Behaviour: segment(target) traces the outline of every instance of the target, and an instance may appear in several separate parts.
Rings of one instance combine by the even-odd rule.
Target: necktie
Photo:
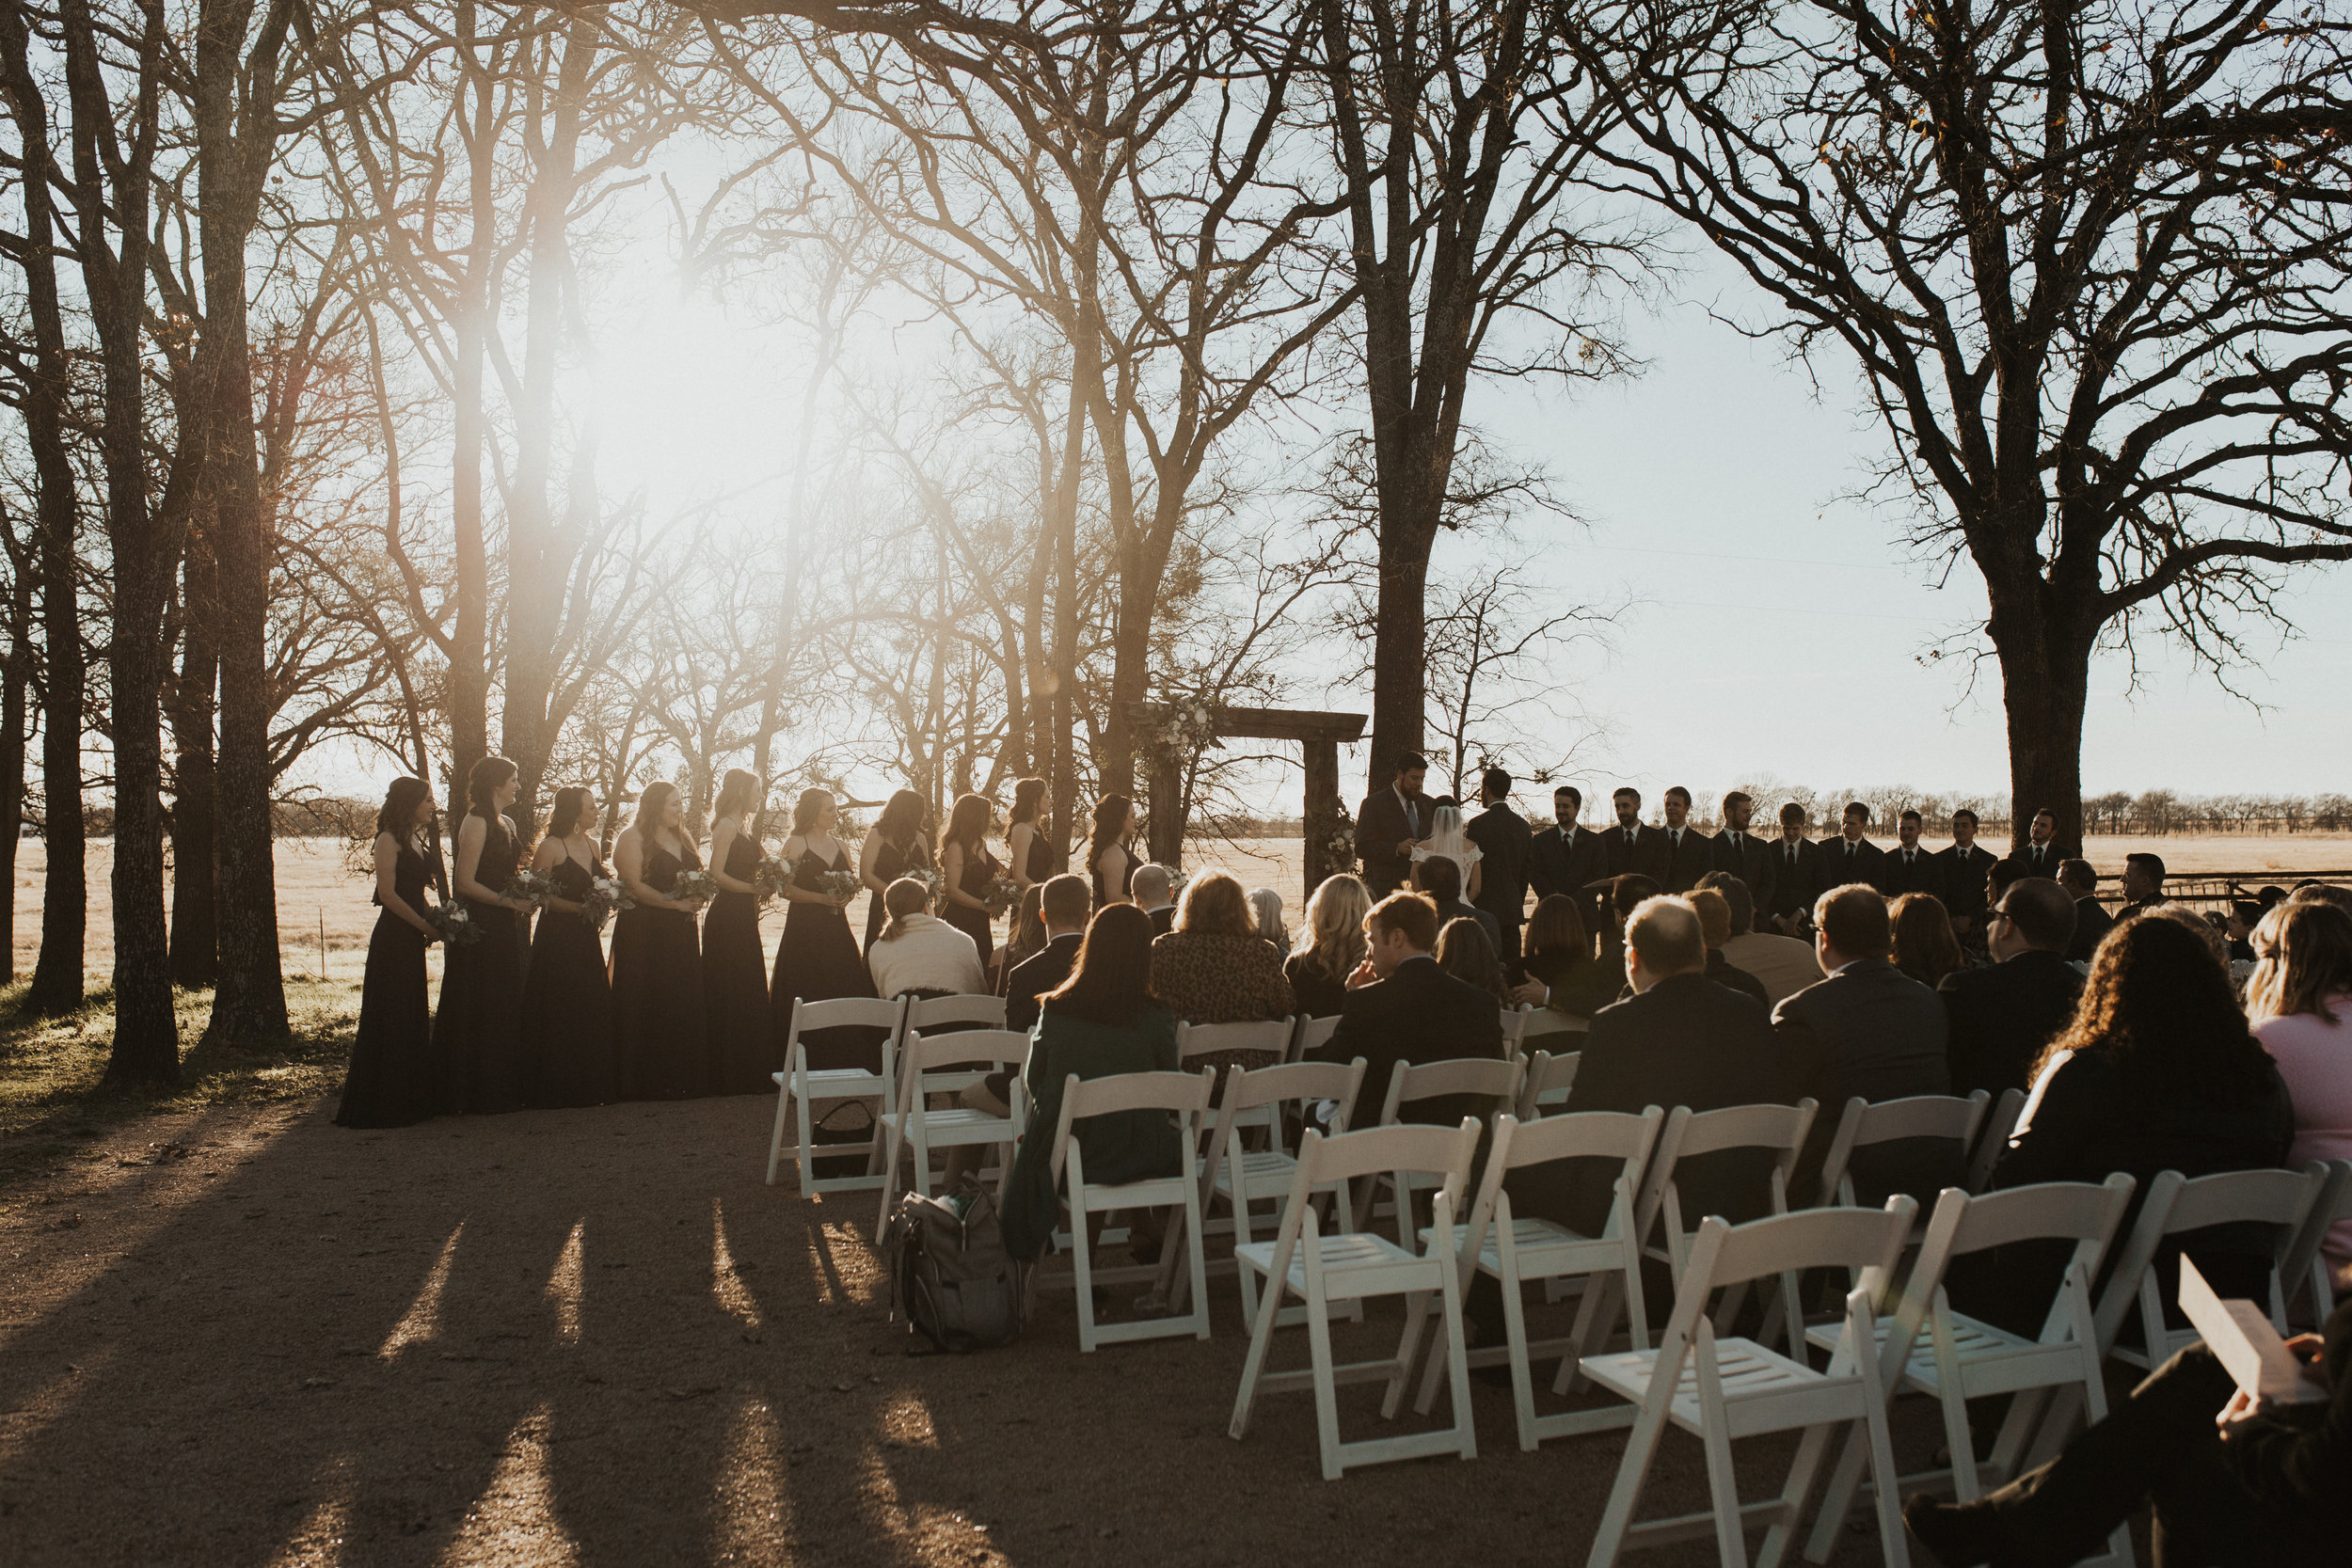
[[[1787,847],[1787,860],[1788,864],[1793,866],[1797,863],[1798,854],[1796,845],[1792,842]]]
[[[1678,851],[1679,844],[1683,830],[1677,829],[1672,831],[1672,838],[1673,847]]]
[[[1625,833],[1625,841],[1629,849],[1633,848],[1636,838],[1636,830],[1629,828]]]

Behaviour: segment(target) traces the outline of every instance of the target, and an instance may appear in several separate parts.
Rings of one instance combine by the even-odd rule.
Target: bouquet
[[[532,871],[524,870],[516,873],[501,889],[501,896],[509,902],[527,906],[534,909],[543,908],[555,890],[549,878]]]
[[[580,916],[591,928],[601,931],[612,915],[638,907],[618,877],[593,878],[586,895],[581,900]]]
[[[427,904],[423,915],[447,948],[469,946],[480,941],[483,933],[462,903]]]
[[[936,904],[942,896],[944,884],[940,874],[934,867],[928,865],[918,865],[908,868],[900,874],[901,879],[914,880],[924,887],[930,898]]]
[[[697,909],[713,899],[721,890],[715,879],[707,871],[699,869],[684,869],[676,874],[668,895],[671,899]]]
[[[782,895],[792,879],[787,869],[778,862],[764,858],[755,867],[751,879],[756,898],[762,906]]]
[[[855,871],[847,869],[823,872],[817,879],[818,890],[829,895],[845,901],[852,897],[863,885],[862,879]]]
[[[991,916],[1004,913],[1017,906],[1022,896],[1021,885],[1010,877],[999,874],[990,879],[983,895],[983,900]]]

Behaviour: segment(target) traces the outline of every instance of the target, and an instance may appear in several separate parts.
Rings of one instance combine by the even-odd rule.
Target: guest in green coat
[[[1176,1019],[1153,995],[1151,984],[1152,927],[1149,915],[1133,904],[1107,904],[1093,916],[1068,980],[1041,998],[1040,1015],[1031,1036],[1025,1079],[1033,1107],[1016,1159],[1001,1222],[1006,1247],[1014,1258],[1034,1259],[1042,1253],[1058,1222],[1059,1203],[1051,1160],[1066,1080],[1177,1069]],[[1089,1117],[1073,1124],[1089,1183],[1111,1184],[1171,1176],[1181,1170],[1184,1153],[1179,1132],[1167,1112],[1146,1109]]]

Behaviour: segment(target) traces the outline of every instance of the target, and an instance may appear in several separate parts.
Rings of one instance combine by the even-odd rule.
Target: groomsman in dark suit
[[[1529,823],[1508,805],[1513,781],[1507,770],[1494,766],[1484,770],[1480,797],[1486,809],[1465,824],[1465,834],[1481,850],[1481,877],[1476,907],[1494,917],[1501,931],[1500,955],[1506,967],[1516,963],[1520,952],[1520,930],[1525,915],[1532,858],[1533,834]]]
[[[2059,883],[2075,901],[2076,914],[2075,927],[2064,957],[2071,962],[2089,962],[2101,942],[2117,921],[2106,911],[2097,895],[2098,875],[2089,863],[2076,858],[2061,863]]]
[[[1363,867],[1362,875],[1376,900],[1398,889],[1408,879],[1412,846],[1430,834],[1434,805],[1422,791],[1427,766],[1424,758],[1412,752],[1399,758],[1391,786],[1370,793],[1360,807],[1355,838]]]
[[[2051,811],[2043,809],[2032,817],[2027,844],[2014,851],[2013,857],[2023,862],[2031,875],[2055,879],[2064,861],[2074,857],[2076,850],[2059,844],[2057,837],[2057,819]]]
[[[2164,888],[2167,869],[2160,856],[2145,851],[2126,855],[2121,884],[2126,901],[2117,914],[2118,920],[2130,918],[2165,904]]]
[[[1964,937],[1984,927],[1989,904],[1989,872],[1997,857],[1976,843],[1979,825],[1976,813],[1963,807],[1952,813],[1951,827],[1955,844],[1936,855],[1942,863],[1943,897],[1956,931]]]
[[[1628,786],[1617,789],[1612,798],[1617,824],[1602,835],[1605,857],[1605,875],[1612,877],[1629,874],[1645,875],[1662,883],[1665,870],[1662,830],[1640,822],[1642,800],[1639,791]]]
[[[1822,891],[1858,882],[1883,891],[1884,851],[1865,836],[1870,820],[1869,807],[1861,801],[1849,802],[1844,811],[1841,836],[1822,841],[1820,873]]]
[[[1581,801],[1581,792],[1573,785],[1562,785],[1554,790],[1555,825],[1534,836],[1531,847],[1530,882],[1538,900],[1558,893],[1576,901],[1588,932],[1597,929],[1601,903],[1586,887],[1607,877],[1606,854],[1600,834],[1577,826]]]
[[[1801,936],[1810,925],[1812,909],[1820,888],[1821,847],[1806,837],[1807,816],[1804,808],[1793,801],[1784,804],[1780,811],[1781,835],[1768,849],[1774,866],[1772,896],[1758,906],[1784,935]]]
[[[1913,892],[1929,894],[1943,901],[1945,895],[1944,866],[1937,857],[1918,845],[1923,819],[1915,809],[1905,809],[1899,820],[1899,846],[1886,853],[1883,892],[1890,898]]]
[[[1695,887],[1699,879],[1714,868],[1714,840],[1687,823],[1692,799],[1685,786],[1670,786],[1663,797],[1665,826],[1658,832],[1662,842],[1659,871],[1652,873],[1669,895],[1681,895]]]
[[[1748,889],[1754,910],[1768,911],[1772,908],[1777,864],[1770,843],[1750,831],[1753,809],[1753,799],[1743,792],[1734,790],[1724,797],[1721,809],[1724,831],[1713,839],[1714,869],[1738,878]]]

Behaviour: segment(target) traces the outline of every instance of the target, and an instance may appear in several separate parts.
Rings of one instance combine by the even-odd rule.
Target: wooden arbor
[[[1309,895],[1328,876],[1354,868],[1354,857],[1334,843],[1343,829],[1352,840],[1353,816],[1341,803],[1338,746],[1360,739],[1368,718],[1362,714],[1308,710],[1244,708],[1208,705],[1206,724],[1190,726],[1192,738],[1230,737],[1299,741],[1303,750],[1304,895]],[[1149,846],[1153,860],[1171,866],[1179,864],[1186,822],[1173,804],[1181,800],[1184,758],[1180,745],[1151,746]],[[1132,711],[1141,735],[1165,734],[1179,710],[1164,704],[1137,704]]]

